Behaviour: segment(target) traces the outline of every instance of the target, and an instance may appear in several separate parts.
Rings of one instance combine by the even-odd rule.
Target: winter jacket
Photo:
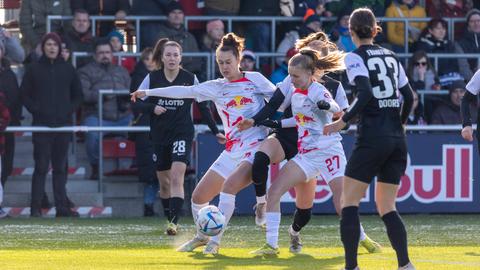
[[[5,100],[5,104],[10,112],[10,125],[20,125],[21,115],[21,108],[22,110],[20,91],[15,73],[10,69],[10,65],[6,59],[3,59],[0,69],[0,93],[4,94]]]
[[[19,41],[16,37],[7,37],[4,33],[6,30],[1,27],[0,28],[0,43],[4,43],[3,44],[5,48],[5,53],[4,57],[15,63],[21,63],[24,61],[25,57],[25,52]]]
[[[82,102],[83,98],[80,81],[72,65],[66,62],[60,57],[52,61],[45,56],[42,56],[39,61],[28,66],[27,67],[21,86],[21,93],[23,103],[29,112],[32,113],[33,119],[32,125],[56,127],[68,125],[72,124],[72,114]]]
[[[356,49],[356,47],[352,40],[351,36],[349,32],[349,29],[343,27],[339,24],[338,24],[334,26],[330,35],[331,39],[331,41],[335,42],[339,49],[346,52],[350,52]]]
[[[447,125],[462,124],[462,119],[460,109],[460,107],[455,105],[450,102],[446,102],[439,104],[435,110],[432,115],[432,119],[431,124]],[[473,104],[470,109],[471,111],[472,119],[477,119],[477,110]]]
[[[196,40],[194,36],[190,33],[182,26],[177,29],[171,26],[167,21],[158,28],[157,36],[157,40],[161,38],[167,38],[173,40],[177,42],[182,46],[183,52],[199,52],[198,45]],[[193,73],[201,73],[201,66],[202,58],[187,57],[183,56],[182,59],[182,66],[187,70]]]
[[[455,48],[454,43],[448,40],[437,40],[430,34],[428,34],[423,37],[421,37],[419,41],[415,44],[415,51],[423,50],[427,53],[445,53],[443,54],[455,53]],[[454,72],[459,72],[458,59],[452,59],[454,58],[448,59],[439,59],[438,64],[438,76],[442,76],[442,75]]]
[[[33,49],[41,40],[42,36],[46,33],[47,19],[47,15],[71,15],[70,0],[23,0],[20,9],[19,22],[20,30],[22,34],[24,43]],[[56,21],[52,21],[52,25],[51,32],[57,32],[61,29],[62,22],[58,20]]]
[[[94,44],[95,40],[90,31],[85,32],[87,33],[81,34],[77,33],[74,29],[72,29],[66,33],[62,38],[62,39],[67,45],[72,53],[75,52],[85,52],[94,53]],[[93,61],[91,57],[78,57],[76,61],[76,68],[80,68],[89,63]]]
[[[111,64],[103,65],[96,62],[92,62],[77,70],[80,79],[84,96],[84,110],[85,116],[98,115],[98,102],[99,90],[109,89],[116,90],[121,90],[130,89],[130,84],[131,80],[127,70],[123,67]],[[103,119],[106,120],[115,121],[129,115],[129,102],[128,96],[108,95],[103,95]]]
[[[479,54],[480,52],[480,33],[475,34],[475,33],[468,31],[466,31],[464,35],[457,43],[460,50],[458,51],[461,53],[466,53],[471,54],[469,53],[475,54],[473,53]],[[468,63],[468,67],[471,73],[466,76],[465,75],[466,79],[470,79],[473,74],[477,69],[479,64],[477,59],[469,59],[465,61]]]
[[[288,75],[288,66],[284,61],[281,65],[273,71],[270,77],[270,81],[274,84],[276,84],[282,82]]]
[[[4,95],[0,92],[0,155],[3,155],[5,150],[5,136],[3,132],[7,127],[9,124],[10,118],[10,114],[8,108],[5,103],[5,99]]]
[[[240,0],[205,0],[205,6],[206,8],[210,13],[211,14],[215,13],[224,15],[229,14],[234,15],[238,14],[238,13],[240,9]]]
[[[385,17],[394,18],[426,18],[426,13],[423,7],[416,5],[411,9],[404,4],[400,5],[394,1],[387,9],[386,12]],[[403,22],[387,22],[387,37],[389,42],[396,45],[401,46],[405,46],[404,39],[404,33],[405,35],[404,27],[405,27]],[[427,22],[413,22],[409,24],[410,29],[410,33],[413,32],[420,34],[423,29],[427,26]],[[413,43],[415,40],[412,39],[412,35],[409,35],[409,43]]]
[[[278,16],[280,13],[280,6],[278,0],[264,0],[260,1],[256,0],[242,0],[240,6],[240,11],[239,15],[250,16]]]

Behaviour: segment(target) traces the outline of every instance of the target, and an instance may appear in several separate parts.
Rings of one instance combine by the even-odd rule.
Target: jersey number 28
[[[398,64],[394,57],[386,57],[383,59],[379,57],[375,57],[368,59],[367,64],[369,70],[376,72],[378,80],[384,87],[377,86],[373,86],[372,90],[374,97],[378,99],[388,98],[392,96],[397,88],[398,84]],[[393,73],[394,83],[389,76],[388,69],[392,69]]]

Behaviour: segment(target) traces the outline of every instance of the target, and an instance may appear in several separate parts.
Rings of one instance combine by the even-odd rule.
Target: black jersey
[[[345,61],[348,79],[354,93],[356,92],[356,88],[354,80],[357,76],[363,76],[369,78],[373,97],[359,114],[358,132],[358,137],[370,137],[387,136],[400,137],[404,136],[403,128],[400,117],[401,104],[399,98],[398,90],[407,84],[408,80],[401,64],[395,54],[391,51],[376,45],[363,45],[346,56]]]
[[[150,135],[153,142],[159,144],[168,145],[180,137],[189,140],[193,140],[194,134],[194,127],[191,115],[191,108],[193,99],[177,99],[149,96],[146,101],[152,104],[161,106],[165,108],[166,112],[160,115],[155,115],[152,110],[150,125],[151,130]],[[195,84],[195,75],[181,68],[176,78],[171,82],[166,79],[163,69],[152,71],[149,75],[149,81],[147,86],[146,78],[140,87],[140,89],[144,89],[166,87],[174,85],[184,85],[186,86]]]

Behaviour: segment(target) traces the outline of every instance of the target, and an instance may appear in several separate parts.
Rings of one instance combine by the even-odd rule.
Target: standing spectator
[[[20,44],[19,40],[15,37],[8,31],[2,27],[0,27],[0,41],[1,45],[0,46],[4,47],[3,56],[7,59],[13,62],[17,63],[21,63],[24,61],[25,57],[25,52],[21,45]]]
[[[148,132],[144,133],[134,133],[131,137],[135,142],[136,161],[138,169],[138,177],[140,182],[145,183],[144,192],[144,216],[155,216],[154,207],[155,200],[159,189],[159,183],[156,174],[156,167],[155,162],[152,158],[154,154],[154,147]],[[143,50],[140,58],[141,62],[138,62],[132,75],[131,87],[129,88],[132,92],[137,90],[144,79],[148,74],[156,69],[156,65],[153,60],[153,49],[148,47]],[[143,102],[132,102],[131,105],[135,120],[132,125],[139,126],[149,126],[151,113],[150,108],[150,104]]]
[[[15,73],[10,68],[9,60],[6,58],[7,50],[2,41],[0,41],[0,94],[2,94],[4,99],[4,104],[8,109],[10,113],[10,125],[15,126],[20,125],[21,111],[22,107],[21,105],[19,88],[17,79]],[[15,148],[15,136],[12,132],[8,133],[2,134],[2,138],[4,141],[4,148],[1,148],[2,152],[1,166],[2,170],[1,175],[1,183],[4,187],[8,177],[11,173],[13,169],[13,163]]]
[[[231,16],[239,15],[238,14],[238,13],[240,9],[240,0],[205,0],[205,12],[204,10],[205,15]]]
[[[124,36],[120,32],[116,31],[112,31],[107,36],[112,47],[114,53],[119,53],[123,52]],[[130,74],[134,71],[136,62],[136,58],[131,56],[123,56],[119,57],[115,56],[113,59],[113,64],[115,65],[119,65],[118,61],[120,60],[120,65],[126,69],[129,73]]]
[[[174,41],[178,42],[182,46],[183,52],[199,52],[198,45],[196,40],[194,36],[186,30],[183,24],[184,20],[184,14],[182,6],[177,1],[172,1],[166,6],[167,16],[167,22],[159,27],[157,31],[157,40],[161,38],[167,38]],[[186,69],[193,73],[202,73],[201,66],[201,58],[187,57],[182,57],[182,66]]]
[[[467,53],[471,54],[480,53],[480,10],[476,9],[472,9],[472,10],[468,12],[466,19],[467,23],[467,30],[464,34],[462,38],[457,42],[456,51],[458,53]],[[472,77],[474,73],[478,68],[479,64],[477,59],[460,59],[460,70],[465,79],[468,80]]]
[[[422,22],[415,22],[409,23],[408,34],[409,39],[406,45],[404,37],[405,35],[405,26],[403,22],[387,22],[387,37],[388,41],[393,45],[392,49],[397,52],[404,52],[405,46],[414,42],[418,39],[421,33],[426,26],[426,23]],[[394,0],[391,5],[387,8],[386,12],[385,17],[394,18],[425,18],[426,14],[424,8],[416,4],[416,0]]]
[[[74,17],[72,21],[72,29],[68,31],[64,36],[63,39],[72,52],[86,52],[91,53],[93,52],[94,40],[91,33],[90,28],[90,19],[89,15],[87,11],[83,9],[77,9],[74,13]],[[79,68],[92,61],[91,58],[86,58],[78,58],[77,61],[76,67]]]
[[[89,126],[98,126],[100,121],[98,117],[98,102],[99,90],[104,89],[121,90],[130,89],[131,80],[127,70],[123,67],[111,64],[113,56],[111,44],[107,41],[102,39],[96,42],[95,49],[94,62],[88,64],[77,71],[79,75],[84,96],[84,125]],[[102,126],[128,126],[132,118],[129,108],[129,104],[128,97],[123,97],[115,95],[105,95],[103,98],[103,113]],[[90,179],[98,179],[98,168],[99,158],[98,153],[99,139],[99,133],[95,132],[90,132],[86,134],[86,149],[88,158],[91,165],[91,172]]]
[[[416,90],[412,91],[413,95],[413,104],[411,112],[407,120],[407,125],[426,125],[426,122],[424,118],[423,107],[422,103],[420,102],[418,94]]]
[[[21,87],[21,91],[24,104],[33,117],[33,126],[47,126],[52,127],[67,126],[72,124],[72,114],[82,102],[81,84],[72,65],[66,62],[60,57],[61,39],[56,33],[47,33],[42,40],[43,54],[38,62],[28,66]],[[31,217],[41,217],[40,209],[42,198],[44,194],[46,176],[51,162],[54,197],[57,217],[66,216],[78,216],[78,213],[69,208],[66,192],[68,147],[71,137],[71,133],[33,133],[33,138],[35,167],[32,180]]]
[[[131,13],[132,15],[145,16],[161,16],[165,14],[164,10],[166,6],[170,0],[133,0],[132,4]],[[137,39],[137,45],[140,40],[140,49],[142,50],[148,47],[153,47],[158,39],[157,34],[158,28],[162,25],[162,21],[144,21],[140,23],[140,37],[136,37]]]
[[[252,51],[248,50],[244,50],[242,53],[242,56],[240,64],[240,69],[243,71],[256,71],[256,60],[257,62],[256,56]]]
[[[425,32],[421,37],[414,45],[415,50],[421,50],[427,53],[432,53],[451,54],[455,53],[455,44],[446,38],[447,30],[447,22],[442,19],[431,19],[429,22]],[[441,86],[447,87],[453,82],[459,80],[464,80],[463,76],[461,76],[459,66],[458,59],[447,58],[438,60],[438,75]]]
[[[90,15],[96,15],[115,16],[115,20],[124,20],[130,10],[130,5],[129,0],[70,0],[72,12],[75,12],[75,10],[80,9],[86,10]],[[114,26],[114,22],[104,22],[106,21],[97,23],[97,30],[98,35],[102,37],[106,35],[115,28]]]
[[[1,92],[0,95],[0,163],[3,162],[3,157],[5,145],[5,139],[3,131],[6,129],[9,123],[10,119],[10,114],[8,109],[6,105],[5,97]],[[3,202],[3,185],[0,181],[0,219],[7,217],[8,215],[2,208],[1,206]],[[0,164],[0,172],[3,176],[2,166]]]
[[[356,47],[352,40],[349,30],[349,19],[351,10],[347,10],[341,14],[337,18],[337,23],[333,28],[330,35],[331,37],[331,41],[336,43],[339,49],[346,52],[350,52],[356,49]]]
[[[280,66],[273,71],[270,77],[270,81],[274,84],[276,85],[278,83],[283,81],[288,75],[288,63],[291,57],[293,57],[297,52],[297,50],[293,47],[288,50],[286,55],[285,60]]]
[[[464,18],[468,11],[472,9],[472,0],[426,0],[426,11],[428,16],[432,18]],[[459,37],[463,34],[464,30],[464,22],[455,22],[455,37]]]
[[[460,110],[461,102],[462,98],[466,90],[464,81],[456,81],[450,86],[449,93],[449,100],[439,104],[433,113],[432,118],[432,124],[449,125],[462,124],[462,119]],[[477,115],[477,110],[472,103],[470,109],[473,119],[476,119]]]
[[[42,36],[46,33],[47,21],[47,15],[62,15],[64,16],[71,15],[70,0],[23,0],[21,4],[19,19],[20,32],[22,33],[22,43],[28,53],[34,49],[41,40]],[[58,20],[52,22],[52,26],[51,31],[56,32],[61,31],[62,21]]]
[[[425,51],[416,51],[411,58],[407,70],[407,75],[411,84],[412,88],[415,90],[435,90],[440,89],[438,82],[438,78],[436,72],[429,59]]]
[[[267,52],[272,51],[271,44],[271,40],[272,36],[269,22],[248,22],[246,28],[246,33],[247,47],[251,49],[256,52]],[[260,1],[256,0],[243,0],[241,2],[240,11],[239,15],[246,16],[261,16],[265,17],[272,16],[279,16],[279,1],[273,0],[264,0]]]

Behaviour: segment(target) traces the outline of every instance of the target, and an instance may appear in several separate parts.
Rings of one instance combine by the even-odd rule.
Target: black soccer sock
[[[257,197],[261,197],[265,195],[267,190],[266,186],[268,175],[268,167],[270,164],[270,159],[268,155],[263,152],[259,151],[255,153],[254,160],[252,166],[252,179],[255,185],[255,191]]]
[[[183,206],[184,202],[184,199],[179,197],[173,197],[171,198],[170,199],[170,208],[171,206],[170,214],[170,222],[177,224],[180,216],[182,213]]]
[[[392,211],[382,216],[382,219],[386,227],[387,233],[390,241],[393,248],[396,252],[397,256],[398,264],[399,267],[404,266],[410,262],[408,254],[407,239],[407,233],[404,225],[402,220],[397,211]]]
[[[163,207],[164,215],[167,219],[168,220],[170,220],[170,198],[161,198],[161,202]]]
[[[342,213],[341,217],[340,226],[341,240],[343,244],[345,253],[345,269],[349,270],[354,268],[358,266],[357,259],[357,254],[359,241],[360,231],[360,223],[357,206],[350,206],[342,209]]]
[[[294,215],[294,219],[292,224],[292,228],[295,232],[299,232],[305,225],[307,225],[311,218],[311,212],[312,208],[305,209],[301,209],[297,207],[295,212]]]

